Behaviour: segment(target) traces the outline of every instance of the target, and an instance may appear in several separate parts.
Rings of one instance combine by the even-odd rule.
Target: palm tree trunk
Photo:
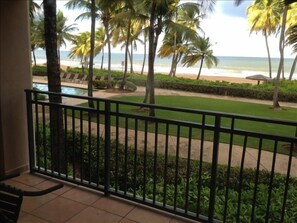
[[[176,45],[177,39],[177,33],[175,30],[174,35],[174,53],[172,59],[171,69],[169,75],[169,76],[173,77],[171,76],[175,76],[175,71],[173,70],[177,68],[175,66],[176,56],[176,47],[177,43]],[[177,11],[175,11],[175,23],[177,20]],[[173,73],[174,71],[174,75]]]
[[[268,42],[268,37],[266,33],[266,30],[264,36],[265,36],[265,40],[266,46],[268,56],[269,68],[269,77],[272,78],[272,69],[270,52]]]
[[[58,57],[57,46],[56,23],[56,1],[50,0],[43,0],[44,14],[45,46],[46,52],[47,64],[48,86],[49,91],[61,93],[60,66]],[[60,171],[65,173],[67,167],[63,166],[64,161],[65,153],[64,146],[64,140],[63,116],[62,109],[56,106],[52,106],[50,109],[50,127],[52,143],[52,167],[54,171]],[[60,104],[62,101],[61,96],[57,95],[50,95],[48,100],[52,103]]]
[[[81,57],[81,62],[80,60],[81,64],[82,74],[84,75],[85,74],[84,70],[83,57]]]
[[[201,60],[199,71],[196,79],[198,80],[200,77],[203,64],[204,59],[204,55]]]
[[[101,50],[102,55],[101,60],[101,71],[103,69],[104,55],[104,47],[102,47],[102,52]]]
[[[131,43],[130,58],[130,73],[134,73],[133,66],[133,45],[131,41]]]
[[[172,59],[170,71],[168,75],[171,77],[173,76],[174,65],[176,54],[175,50],[174,53],[172,57]]]
[[[149,54],[148,69],[146,94],[150,95],[149,96],[149,102],[151,105],[155,104],[155,100],[154,83],[154,68],[155,50],[155,46],[156,42],[155,37],[155,26],[156,14],[156,10],[157,0],[153,0],[150,14],[149,29]],[[155,116],[155,112],[154,108],[150,108],[149,116]]]
[[[105,21],[103,21],[104,26],[106,34],[106,39],[108,47],[108,83],[107,88],[112,88],[111,79],[111,44],[109,28],[109,22],[107,18]]]
[[[278,96],[279,86],[280,76],[282,72],[283,68],[284,60],[284,36],[286,24],[287,13],[288,9],[288,5],[286,5],[284,9],[282,21],[282,24],[280,38],[279,47],[280,55],[280,59],[277,76],[275,80],[275,84],[273,96],[273,107],[274,109],[278,109],[280,106],[278,100]]]
[[[125,56],[124,73],[122,82],[119,88],[122,90],[124,87],[126,83],[127,75],[128,58],[129,44],[131,33],[130,31],[131,27],[131,18],[129,18],[129,20],[127,30],[127,34],[125,50]]]
[[[59,65],[60,65],[60,51],[58,47],[57,51],[58,61]],[[61,67],[59,67],[59,68],[60,68]]]
[[[94,55],[95,39],[95,27],[96,9],[95,0],[92,0],[91,3],[91,31],[90,50],[90,56],[89,65],[88,84],[88,95],[89,97],[93,97],[93,68],[94,62],[93,64],[94,59]],[[89,107],[94,108],[94,104],[93,100],[88,100]]]
[[[144,69],[146,61],[146,49],[147,51],[146,43],[147,41],[146,34],[144,34],[144,56],[142,66],[141,75],[143,75],[144,71]]]
[[[290,73],[289,80],[292,80],[293,76],[293,75],[295,71],[297,60],[297,53],[296,55],[293,62]]]
[[[34,47],[31,47],[31,49],[33,56],[34,66],[38,65],[36,63],[36,58],[35,51]]]

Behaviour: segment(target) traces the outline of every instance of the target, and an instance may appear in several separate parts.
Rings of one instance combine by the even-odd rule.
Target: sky
[[[239,6],[235,6],[234,0],[217,0],[215,7],[213,12],[208,14],[207,18],[201,22],[201,26],[205,33],[205,36],[210,38],[212,44],[212,48],[215,56],[236,56],[259,57],[267,57],[267,52],[265,44],[265,40],[261,33],[255,34],[250,32],[247,20],[246,9],[253,2],[250,0],[245,0]],[[63,5],[68,1],[66,0],[57,0],[57,7],[62,10],[64,14],[68,19],[68,24],[76,23],[79,28],[79,32],[88,31],[90,30],[90,21],[86,20],[82,21],[75,21],[75,18],[81,13],[78,11],[66,10]],[[278,44],[279,40],[278,37],[270,36],[268,41],[270,49],[271,57],[279,57]],[[285,50],[285,57],[292,58],[291,51],[289,48]],[[115,48],[112,52],[120,52],[120,48]],[[138,52],[142,54],[141,49],[144,47],[138,47]],[[71,47],[69,43],[66,49]]]

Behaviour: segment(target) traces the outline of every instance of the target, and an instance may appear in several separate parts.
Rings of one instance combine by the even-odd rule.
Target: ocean
[[[269,76],[268,59],[261,57],[238,57],[222,56],[218,56],[219,61],[218,65],[208,69],[205,65],[202,69],[201,75],[212,76],[218,76],[239,77],[244,78],[247,76],[257,74],[261,74]],[[155,73],[169,73],[171,64],[171,58],[160,58],[157,56],[155,60]],[[69,51],[60,51],[61,65],[70,66],[75,66],[80,67],[80,59],[71,59],[68,57]],[[124,53],[112,53],[111,60],[111,66],[113,70],[123,70],[122,61],[124,61]],[[199,62],[195,66],[191,67],[185,67],[179,64],[177,68],[177,74],[190,75],[197,75],[199,70]],[[134,71],[141,71],[143,60],[144,54],[135,53],[133,60],[133,67]],[[44,50],[36,50],[35,53],[37,60],[37,64],[44,64],[46,61],[46,56]],[[285,77],[288,77],[290,72],[293,61],[294,60],[290,58],[285,58]],[[275,77],[277,72],[279,62],[279,58],[272,58],[272,76]],[[102,55],[100,54],[95,57],[94,62],[94,68],[100,68]],[[105,53],[104,56],[103,68],[107,69],[107,53]],[[145,72],[147,72],[147,64],[148,56],[146,60]],[[294,79],[297,79],[297,74],[295,74]],[[128,64],[128,72],[130,68],[130,64]]]

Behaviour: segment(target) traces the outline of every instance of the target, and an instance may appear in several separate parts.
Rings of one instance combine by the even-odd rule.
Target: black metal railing
[[[173,108],[155,105],[151,106],[143,104],[63,94],[26,90],[27,103],[30,156],[30,167],[32,171],[58,178],[102,191],[107,195],[114,195],[188,218],[205,222],[297,222],[295,207],[297,199],[296,156],[297,139],[296,134],[297,122],[276,120],[181,108]],[[38,94],[62,96],[62,103],[54,103],[38,100]],[[149,116],[149,109],[154,109],[156,116]],[[73,106],[69,105],[74,100],[82,104]],[[87,105],[91,99],[94,103],[94,109]]]

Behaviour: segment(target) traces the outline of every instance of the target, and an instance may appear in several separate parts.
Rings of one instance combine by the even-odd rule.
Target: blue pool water
[[[78,88],[65,86],[60,87],[62,88],[62,93],[76,95],[86,95],[87,93],[87,89]],[[48,87],[47,84],[35,83],[33,83],[33,88],[36,88],[42,91],[48,91]]]

